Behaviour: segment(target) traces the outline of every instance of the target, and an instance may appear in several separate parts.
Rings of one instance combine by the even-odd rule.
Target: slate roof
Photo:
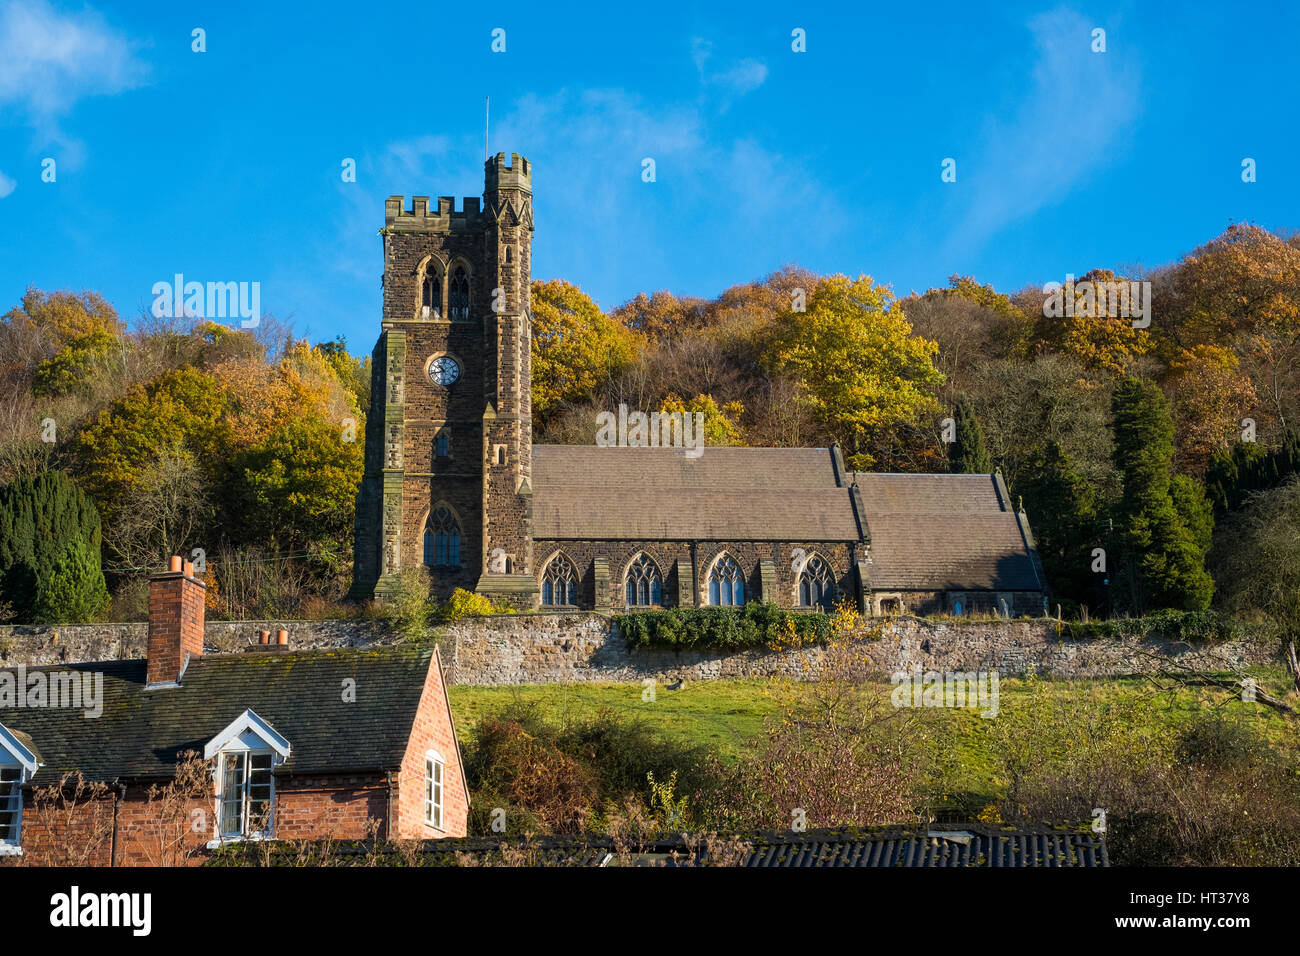
[[[35,787],[55,782],[67,771],[78,769],[93,780],[171,778],[179,754],[190,749],[202,753],[204,744],[250,708],[290,742],[293,751],[278,773],[399,770],[435,651],[432,646],[402,645],[389,647],[290,652],[208,655],[191,661],[178,687],[145,691],[146,661],[130,660],[26,669],[27,673],[61,671],[103,674],[103,714],[88,720],[81,709],[47,708],[0,709],[0,722],[13,731],[28,735],[46,763],[31,781]],[[355,702],[344,702],[344,679],[356,680]]]
[[[871,536],[871,577],[873,590],[977,590],[1034,591],[1043,589],[1019,523],[994,475],[855,473],[866,513]]]
[[[858,540],[859,531],[847,487],[838,487],[830,449],[707,447],[698,458],[689,458],[681,448],[656,448],[538,445],[532,449],[533,535],[541,539],[686,540]]]
[[[728,864],[752,868],[781,867],[939,867],[962,868],[1027,867],[1104,867],[1110,865],[1103,837],[1090,831],[1041,830],[1001,831],[982,825],[953,825],[925,830],[865,829],[814,830],[800,833],[771,831],[721,838]],[[502,865],[503,849],[513,850],[511,857],[531,866],[596,867],[608,865],[683,866],[709,865],[709,849],[703,840],[695,840],[692,848],[681,835],[620,848],[608,837],[467,838],[424,841],[419,850],[419,866],[457,866],[469,861],[477,865]],[[361,842],[331,844],[331,852],[341,859],[372,859],[373,848]],[[244,850],[236,847],[222,852],[236,860]],[[283,858],[289,863],[298,860],[298,849]]]
[[[1034,591],[1043,589],[1018,521],[1001,483],[992,475],[838,473],[831,449],[706,447],[698,458],[689,458],[682,449],[539,444],[532,449],[533,533],[540,540],[860,541],[862,520],[870,531],[872,590],[971,590]],[[856,479],[864,512],[857,515],[848,486]]]

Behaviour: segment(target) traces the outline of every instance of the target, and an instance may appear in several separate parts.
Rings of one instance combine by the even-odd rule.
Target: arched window
[[[440,318],[442,301],[442,278],[435,263],[430,262],[426,268],[425,276],[422,284],[421,299],[421,314],[423,318]]]
[[[714,565],[708,579],[709,597],[709,605],[738,606],[744,604],[744,588],[743,575],[737,562],[730,556],[724,554]]]
[[[449,452],[449,436],[448,432],[444,430],[437,435],[436,442],[436,456],[440,458],[444,458],[448,456]]]
[[[547,566],[543,575],[541,604],[545,606],[575,606],[578,602],[578,574],[573,562],[563,553],[556,555]]]
[[[641,553],[630,564],[627,572],[625,589],[627,607],[662,605],[662,577],[657,566],[646,554]]]
[[[469,316],[470,297],[468,275],[463,266],[457,266],[452,275],[449,288],[449,309],[451,320],[467,320]]]
[[[445,507],[440,507],[431,514],[426,526],[424,542],[424,559],[426,565],[437,567],[460,566],[459,548],[461,535],[459,525],[451,511]]]
[[[835,582],[833,574],[827,562],[819,556],[814,556],[806,564],[799,576],[799,604],[804,607],[816,607],[826,611],[833,610],[835,598]]]

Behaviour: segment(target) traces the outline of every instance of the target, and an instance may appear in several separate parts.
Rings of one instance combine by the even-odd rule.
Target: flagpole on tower
[[[489,159],[490,155],[489,148],[489,141],[488,137],[489,131],[490,101],[490,95],[485,98],[485,162]]]

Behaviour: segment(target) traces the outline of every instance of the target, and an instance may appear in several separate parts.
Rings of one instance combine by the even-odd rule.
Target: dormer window
[[[290,744],[253,711],[247,710],[205,746],[205,759],[213,760],[216,779],[218,819],[216,838],[209,846],[232,841],[269,838],[273,835],[275,792],[273,770],[290,756]]]
[[[260,751],[223,752],[219,769],[220,815],[220,838],[230,840],[270,834],[271,829],[272,769],[273,753],[269,749]]]
[[[23,810],[22,787],[31,780],[39,765],[39,758],[29,744],[30,740],[23,735],[12,732],[0,724],[0,856],[16,855],[21,854],[21,830]]]
[[[449,288],[449,311],[451,320],[468,320],[469,314],[470,297],[468,275],[463,266],[457,266],[451,277]]]

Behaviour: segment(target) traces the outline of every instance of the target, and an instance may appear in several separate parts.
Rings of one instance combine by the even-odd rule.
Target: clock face
[[[429,367],[429,374],[431,379],[435,384],[446,387],[452,385],[459,379],[461,370],[456,360],[448,356],[442,356],[433,360]]]

